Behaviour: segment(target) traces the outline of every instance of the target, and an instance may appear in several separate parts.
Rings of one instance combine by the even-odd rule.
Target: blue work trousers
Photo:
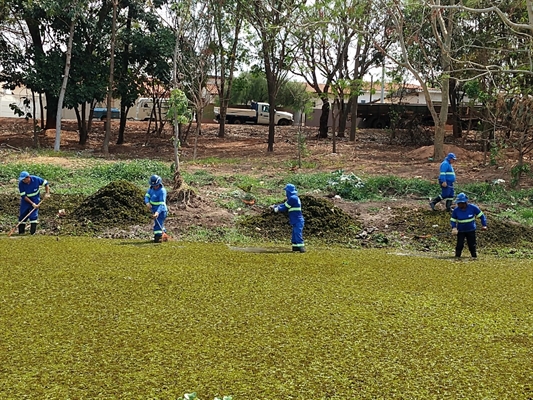
[[[153,229],[154,235],[162,235],[166,230],[164,227],[164,223],[167,217],[167,212],[161,212],[158,216],[154,221],[154,225]]]
[[[292,224],[291,223],[292,229],[292,231],[291,242],[293,246],[300,246],[304,245],[303,235],[304,221],[299,221]]]
[[[20,208],[19,222],[23,220],[30,212],[32,213],[30,215],[25,221],[29,221],[31,223],[37,223],[38,221],[38,213],[39,209],[37,208],[32,211],[34,212],[31,212],[33,208],[31,204],[22,199],[21,201]],[[40,198],[33,198],[32,200],[35,204],[39,204],[40,202]]]

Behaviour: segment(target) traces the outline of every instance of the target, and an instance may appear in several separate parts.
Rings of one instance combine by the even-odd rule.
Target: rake
[[[14,226],[8,234],[8,237],[10,237],[21,224],[24,223],[27,218],[38,208],[36,204],[36,207],[33,207],[30,211],[22,220],[18,222],[18,224]],[[44,199],[39,203],[40,206],[44,200]]]
[[[166,242],[172,240],[172,239],[165,231],[157,219],[156,217],[155,222],[156,220],[157,224],[162,231],[162,236],[161,238],[162,242]]]

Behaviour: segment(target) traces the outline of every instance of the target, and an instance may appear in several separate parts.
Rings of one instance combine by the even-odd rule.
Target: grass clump
[[[435,190],[435,184],[421,179],[406,179],[393,176],[382,176],[361,178],[352,173],[347,173],[342,170],[338,170],[331,173],[301,174],[291,174],[286,176],[283,180],[277,179],[277,186],[281,185],[285,182],[290,182],[296,185],[298,189],[302,189],[329,193],[334,195],[338,195],[344,199],[354,201],[376,200],[409,196],[417,196],[426,198],[434,194]]]
[[[5,181],[16,180],[18,184],[18,178],[21,171],[26,170],[32,175],[36,175],[51,182],[68,178],[70,174],[70,170],[62,166],[51,164],[39,164],[17,163],[7,163],[0,168],[0,180]]]
[[[138,160],[134,162],[120,162],[99,164],[88,169],[82,172],[82,174],[98,181],[108,181],[124,180],[132,182],[139,182],[137,181],[147,182],[150,175],[156,174],[165,179],[172,179],[169,166],[161,162],[149,160]]]

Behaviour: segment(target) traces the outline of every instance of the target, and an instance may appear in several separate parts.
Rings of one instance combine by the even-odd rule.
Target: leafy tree
[[[190,120],[191,116],[190,117],[189,101],[183,91],[179,89],[173,89],[170,94],[169,103],[169,107],[167,115],[168,119],[172,122],[175,127],[174,148],[174,189],[178,190],[182,187],[183,181],[181,174],[179,152],[180,144],[179,131],[180,125],[186,123]]]
[[[11,18],[14,36],[18,41],[8,41],[10,45],[3,47],[9,53],[2,55],[2,77],[10,87],[25,86],[36,93],[44,93],[47,105],[45,129],[55,128],[56,124],[58,98],[61,84],[62,69],[65,65],[61,43],[65,36],[65,32],[59,32],[54,29],[55,25],[58,21],[58,16],[50,14],[48,5],[38,2],[23,2],[15,0],[5,0],[2,4],[3,9],[8,12]],[[8,35],[4,30],[2,34],[5,39]],[[9,65],[14,61],[18,63]],[[55,5],[52,1],[51,6]]]
[[[180,18],[185,23],[181,25],[180,34],[177,38],[177,45],[176,50],[180,56],[176,58],[176,67],[180,72],[180,79],[179,86],[186,94],[196,114],[195,144],[192,158],[196,158],[197,141],[201,130],[201,126],[204,109],[211,100],[211,93],[207,87],[208,76],[213,67],[212,37],[211,36],[212,16],[208,11],[208,5],[204,2],[191,1],[188,8],[180,7],[178,12],[186,14],[188,18]]]
[[[306,89],[306,84],[302,82],[290,81],[286,81],[280,88],[277,98],[276,105],[278,107],[282,107],[291,109],[295,111],[308,112],[310,108],[312,96]]]
[[[438,160],[444,158],[444,138],[449,106],[449,82],[453,67],[453,57],[455,50],[453,39],[459,16],[457,10],[448,10],[434,11],[432,7],[439,2],[434,0],[427,0],[422,3],[413,1],[404,2],[399,0],[384,0],[379,4],[390,16],[393,26],[387,34],[395,42],[397,51],[388,50],[376,44],[380,51],[387,55],[394,63],[410,72],[422,88],[427,106],[432,116],[435,125],[434,148],[434,158]],[[442,94],[442,101],[440,105],[436,104],[430,96],[430,86],[438,87]]]
[[[249,72],[242,72],[238,77],[234,79],[231,92],[229,97],[231,105],[250,104],[251,101],[264,102],[268,102],[268,87],[266,78],[264,72],[255,67]]]
[[[211,44],[215,73],[215,84],[217,88],[220,105],[219,137],[225,137],[225,128],[226,110],[231,101],[232,86],[234,81],[235,68],[239,63],[247,58],[248,52],[242,44],[241,33],[244,19],[243,10],[243,2],[240,0],[223,1],[215,0],[208,0],[209,11],[212,16],[213,26],[213,39]]]
[[[257,33],[257,39],[254,43],[260,50],[267,82],[269,103],[274,105],[280,87],[293,63],[295,47],[290,42],[290,32],[293,27],[293,16],[297,15],[305,2],[304,0],[252,0],[247,6],[245,16]],[[267,151],[272,152],[274,148],[275,125],[274,127],[275,107],[271,105],[270,110],[268,143]]]
[[[109,59],[109,67],[107,95],[107,113],[105,123],[105,135],[102,149],[105,157],[109,156],[109,144],[111,132],[111,118],[112,112],[111,108],[112,104],[114,81],[114,71],[115,55],[117,16],[118,0],[112,0],[112,17]]]
[[[116,78],[115,95],[120,98],[120,113],[121,117],[117,142],[120,146],[124,141],[124,133],[127,122],[127,114],[139,96],[148,94],[147,87],[150,87],[151,77],[145,73],[145,67],[153,63],[159,66],[159,71],[170,70],[169,61],[172,52],[170,51],[173,41],[173,36],[168,26],[161,24],[161,19],[152,7],[144,7],[144,3],[139,0],[122,0],[120,4],[128,10],[120,20],[117,33],[117,41],[116,56],[118,67],[115,74]],[[157,1],[154,5],[161,4]],[[155,115],[160,116],[156,111]]]

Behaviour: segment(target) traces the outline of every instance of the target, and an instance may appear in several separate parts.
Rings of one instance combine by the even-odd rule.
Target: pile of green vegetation
[[[394,231],[402,232],[415,238],[423,240],[426,248],[436,247],[440,244],[445,244],[449,247],[455,245],[456,237],[451,235],[450,214],[447,212],[435,212],[427,210],[417,213],[416,218],[413,218],[413,211],[407,208],[397,209],[393,219],[389,225]],[[479,248],[520,247],[533,241],[533,227],[521,224],[498,216],[489,212],[484,212],[488,220],[487,224],[489,228],[487,231],[479,231],[481,224],[478,218],[476,222],[478,228],[477,242]]]
[[[325,242],[346,242],[346,240],[350,240],[359,229],[358,222],[335,205],[329,200],[308,195],[302,195],[300,198],[302,205],[302,211],[305,221],[304,236],[307,238],[317,238]],[[277,214],[270,211],[265,211],[261,215],[248,217],[243,220],[239,224],[248,234],[270,240],[285,240],[291,235],[291,228],[289,224],[289,219],[287,214]]]
[[[146,223],[150,220],[144,204],[144,192],[132,183],[124,180],[118,180],[110,183],[85,199],[74,212],[73,217],[80,222],[89,222],[93,225],[116,226],[121,226]]]

